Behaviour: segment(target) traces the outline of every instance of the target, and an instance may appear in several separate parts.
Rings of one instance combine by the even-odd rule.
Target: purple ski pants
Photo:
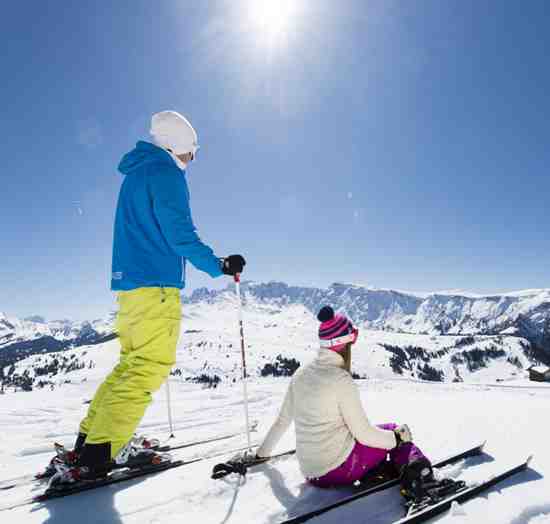
[[[375,468],[385,461],[388,454],[391,462],[396,468],[399,471],[402,466],[415,459],[425,457],[420,449],[412,443],[405,443],[397,448],[388,451],[383,449],[369,447],[357,442],[345,462],[335,469],[318,478],[308,479],[312,484],[318,487],[325,488],[342,485],[349,485],[362,478],[366,472]],[[398,424],[390,423],[378,425],[376,426],[385,430],[392,430],[396,428]]]

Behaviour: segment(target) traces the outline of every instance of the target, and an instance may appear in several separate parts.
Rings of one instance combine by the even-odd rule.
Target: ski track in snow
[[[519,516],[510,521],[510,524],[538,524],[546,522],[550,522],[550,503],[547,504],[537,505],[527,507],[522,510]]]

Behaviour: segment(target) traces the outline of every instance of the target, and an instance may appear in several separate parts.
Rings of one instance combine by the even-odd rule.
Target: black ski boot
[[[155,466],[171,461],[171,456],[167,454],[160,454],[149,448],[141,447],[142,441],[138,446],[133,438],[117,455],[115,459],[111,459],[111,442],[95,444],[86,443],[76,464],[71,466],[66,464],[56,465],[56,473],[51,478],[48,486],[48,490],[63,490],[69,485],[75,485],[75,483],[84,483],[100,481],[107,478],[112,470],[119,469],[145,469],[149,466]]]
[[[438,479],[434,477],[432,466],[426,458],[421,458],[412,461],[402,469],[401,482],[401,493],[405,500],[405,506],[407,509],[407,515],[411,515],[425,508],[438,503],[445,498],[453,494],[463,491],[467,487],[464,481],[458,481],[448,478]]]
[[[73,449],[73,452],[79,456],[82,452],[82,450],[85,444],[85,442],[87,435],[83,433],[79,433]]]
[[[404,466],[401,471],[401,478],[400,482],[401,488],[401,495],[408,500],[418,501],[423,499],[427,495],[427,491],[430,487],[434,486],[437,482],[434,477],[433,470],[430,461],[424,457],[413,460]]]
[[[62,490],[68,485],[73,485],[78,482],[95,481],[106,478],[113,465],[111,458],[111,442],[106,443],[94,444],[85,443],[76,463],[72,464],[68,464],[64,463],[55,465],[56,472],[51,478],[48,485],[48,490]]]

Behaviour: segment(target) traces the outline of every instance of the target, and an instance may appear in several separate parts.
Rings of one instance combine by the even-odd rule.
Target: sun
[[[272,43],[285,35],[289,29],[290,25],[297,13],[299,0],[249,0],[247,3],[248,17],[250,24],[254,26],[258,32],[268,39]]]

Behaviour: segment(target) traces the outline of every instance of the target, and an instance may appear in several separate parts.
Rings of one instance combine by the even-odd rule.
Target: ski
[[[44,502],[52,499],[59,498],[121,482],[152,474],[181,466],[185,464],[183,461],[169,461],[156,465],[145,466],[138,469],[115,470],[106,478],[100,480],[76,483],[73,487],[69,485],[61,489],[50,488],[41,494],[30,497],[8,505],[0,507],[0,511],[5,511],[32,504]]]
[[[47,490],[44,493],[30,497],[8,505],[0,506],[0,512],[5,511],[39,502],[43,502],[53,498],[58,498],[70,495],[116,483],[165,470],[180,467],[215,458],[232,453],[248,450],[247,446],[235,449],[202,456],[185,460],[168,461],[158,465],[147,466],[139,469],[117,469],[112,471],[107,479],[95,482],[91,482],[61,490],[51,492]]]
[[[291,518],[279,524],[297,524],[305,522],[315,517],[359,499],[381,491],[399,485],[399,478],[391,478],[391,479],[379,481],[362,488],[360,487],[358,492],[333,503],[327,505]],[[433,464],[433,468],[440,468],[457,462],[463,459],[481,454],[485,445],[485,440],[484,442]]]
[[[532,454],[523,462],[515,466],[508,468],[480,483],[471,486],[467,486],[456,493],[442,499],[434,503],[427,502],[416,505],[412,505],[409,510],[408,515],[397,521],[393,524],[420,524],[446,511],[451,508],[453,502],[461,503],[476,497],[481,493],[489,489],[498,483],[526,469],[529,465],[532,459]]]
[[[185,449],[202,445],[230,439],[245,434],[245,430],[232,433],[224,434],[212,437],[207,439],[194,441],[178,444],[167,444],[158,446],[154,446],[150,449],[161,452],[167,452]],[[8,490],[30,484],[41,484],[48,480],[50,476],[39,473],[37,474],[29,474],[13,478],[0,481],[0,491]],[[252,432],[256,431],[258,423],[259,422],[255,421],[251,424],[250,431]]]
[[[244,460],[242,456],[237,456],[226,462],[217,464],[213,468],[211,479],[220,479],[232,473],[237,473],[244,476],[249,468],[260,465],[273,460],[280,458],[294,455],[296,452],[295,448],[290,450],[266,457],[256,457]]]

